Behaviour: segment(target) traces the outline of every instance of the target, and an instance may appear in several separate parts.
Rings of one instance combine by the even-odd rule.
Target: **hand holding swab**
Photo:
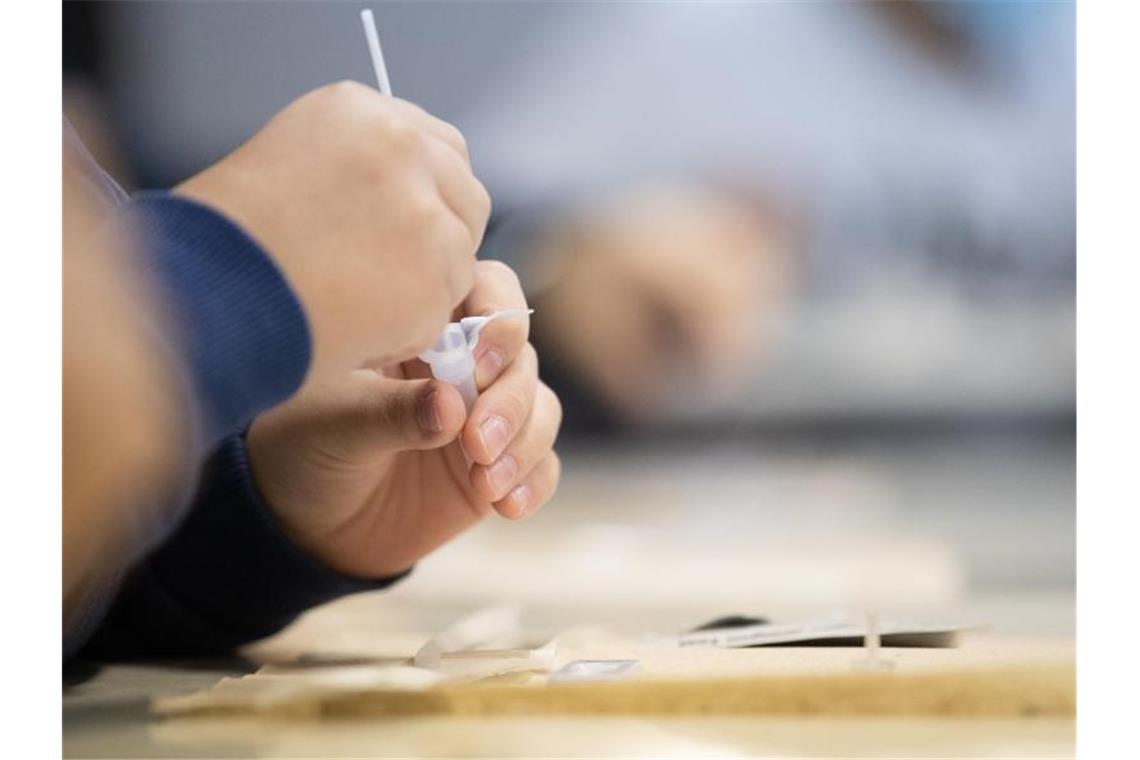
[[[534,310],[523,309],[503,310],[487,316],[470,317],[448,324],[439,338],[431,348],[421,353],[419,358],[430,366],[433,376],[457,387],[469,411],[473,406],[478,393],[475,377],[475,364],[474,349],[478,341],[480,331],[488,323],[496,319],[525,318]],[[382,94],[392,96],[391,89],[372,10],[362,9],[361,17],[379,89]]]

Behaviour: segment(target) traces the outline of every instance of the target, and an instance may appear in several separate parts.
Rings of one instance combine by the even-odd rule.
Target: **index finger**
[[[476,384],[481,391],[491,384],[507,365],[511,363],[528,340],[529,330],[529,316],[491,321],[481,332],[475,351],[476,367]],[[526,298],[517,275],[509,266],[497,261],[477,261],[474,286],[461,306],[464,316],[484,316],[500,310],[527,308]]]

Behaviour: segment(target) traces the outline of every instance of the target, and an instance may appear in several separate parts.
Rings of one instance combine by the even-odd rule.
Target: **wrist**
[[[238,429],[256,414],[284,400],[300,386],[309,368],[312,343],[306,314],[288,281],[262,247],[229,217],[198,201],[169,193],[153,192],[136,195],[126,211],[143,240],[145,263],[170,314],[197,399],[207,445]]]

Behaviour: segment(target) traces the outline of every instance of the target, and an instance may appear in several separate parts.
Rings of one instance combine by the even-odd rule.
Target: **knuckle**
[[[464,225],[448,213],[442,213],[438,208],[429,223],[433,228],[431,235],[434,243],[439,249],[444,267],[455,275],[465,288],[464,294],[471,288],[476,279],[475,268],[476,261],[472,254],[473,248],[470,233]]]
[[[558,454],[552,451],[549,456],[550,466],[549,464],[550,480],[549,488],[551,495],[560,480],[562,468],[561,460]]]
[[[318,89],[318,92],[323,99],[327,100],[330,107],[347,111],[355,107],[375,94],[371,89],[360,83],[349,79],[343,79]]]
[[[440,222],[444,228],[445,238],[453,255],[461,257],[474,278],[476,261],[472,255],[473,251],[473,245],[470,231],[467,226],[441,201],[438,206],[441,211]]]
[[[457,291],[454,296],[452,305],[458,304],[473,288],[475,280],[473,261],[470,257],[462,257],[453,267],[455,285]]]
[[[514,430],[518,430],[529,415],[531,401],[527,394],[521,389],[512,389],[504,394],[497,406]]]
[[[481,239],[486,229],[491,210],[489,196],[480,182],[472,176],[469,180],[473,191],[463,199],[463,216],[468,219],[472,235]]]
[[[422,144],[422,136],[412,123],[400,118],[390,118],[385,120],[383,127],[384,137],[384,142],[388,150],[396,157],[406,159],[418,154]]]
[[[488,345],[498,350],[509,360],[516,360],[521,354],[527,339],[525,323],[520,320],[505,320],[491,323],[483,332],[480,338],[480,346]],[[484,309],[483,313],[491,313],[492,309]]]
[[[511,267],[499,260],[484,260],[479,262],[480,273],[487,278],[501,282],[513,288],[521,289],[521,283],[516,273]]]
[[[476,178],[476,183],[480,206],[480,212],[485,223],[490,217],[493,210],[493,199],[483,183]]]
[[[525,322],[521,320],[504,320],[497,324],[492,324],[496,329],[489,337],[508,357],[522,351],[522,347],[526,342],[527,335]]]
[[[526,342],[520,351],[519,358],[525,363],[528,370],[532,373],[537,376],[539,367],[538,356],[533,344]]]
[[[459,305],[470,291],[473,279],[468,268],[459,263],[450,267],[444,275],[447,304],[448,311]]]
[[[467,139],[457,127],[449,122],[443,121],[443,129],[449,136],[450,140],[460,151],[465,157],[469,157],[469,149]]]
[[[327,94],[334,97],[340,98],[355,97],[364,86],[359,83],[346,78],[337,81],[325,86],[322,91]]]
[[[528,516],[546,504],[553,498],[560,480],[562,467],[560,458],[552,451],[541,461],[530,479],[531,484],[535,494],[535,501],[528,513]]]
[[[553,390],[544,383],[540,383],[540,392],[547,398],[547,402],[550,408],[551,417],[555,431],[560,428],[564,413],[561,400]]]
[[[409,193],[406,199],[406,217],[410,225],[424,238],[432,244],[446,245],[453,236],[446,218],[442,212],[440,200],[436,194],[428,190],[422,190]]]

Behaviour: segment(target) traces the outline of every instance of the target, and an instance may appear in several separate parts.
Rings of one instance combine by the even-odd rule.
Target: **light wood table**
[[[64,716],[64,757],[436,757],[810,757],[1065,758],[1074,756],[1075,730],[1073,720],[1057,718],[1024,719],[823,717],[656,717],[538,716],[516,717],[426,717],[375,719],[299,720],[245,717],[189,718],[161,721],[148,716],[145,703],[150,696],[206,686],[236,669],[186,671],[167,666],[114,666],[66,698]]]
[[[679,631],[715,616],[737,612],[800,620],[847,604],[872,606],[886,616],[992,624],[1002,635],[1072,637],[1070,447],[1065,444],[1013,449],[907,445],[898,450],[845,448],[774,451],[737,446],[728,450],[627,452],[619,456],[567,455],[565,487],[543,514],[523,523],[490,522],[425,562],[408,581],[385,594],[347,599],[307,616],[283,634],[250,650],[251,655],[269,659],[307,650],[329,655],[399,656],[411,644],[481,605],[504,600],[519,601],[527,622],[552,631],[596,624],[625,633]],[[291,720],[244,716],[156,719],[146,709],[152,697],[194,691],[251,670],[235,660],[182,667],[175,663],[109,666],[79,685],[64,689],[63,736],[65,757],[826,757],[1049,758],[1074,756],[1075,726],[1069,718],[615,716],[422,717]],[[403,643],[386,653],[382,641]]]

